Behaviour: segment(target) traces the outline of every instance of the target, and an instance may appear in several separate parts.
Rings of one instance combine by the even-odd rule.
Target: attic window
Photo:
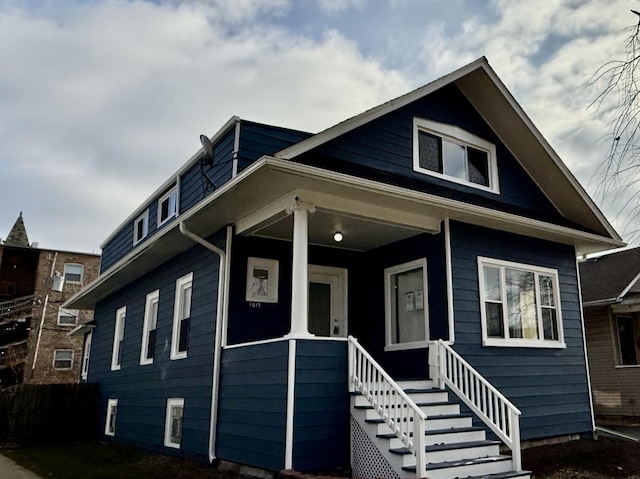
[[[166,193],[159,199],[158,204],[158,217],[157,221],[158,227],[170,219],[176,216],[177,212],[177,187],[174,187]]]
[[[422,119],[414,118],[413,159],[414,171],[430,175],[476,188],[499,193],[498,182],[495,145],[455,126]]]

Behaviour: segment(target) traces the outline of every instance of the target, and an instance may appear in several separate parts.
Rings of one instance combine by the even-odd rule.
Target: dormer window
[[[499,193],[495,145],[455,126],[422,119],[414,118],[414,153],[413,165],[415,171],[469,186]]]
[[[134,223],[134,234],[133,243],[134,245],[138,243],[146,237],[148,233],[149,213],[148,208],[144,213],[137,218]]]
[[[164,223],[170,219],[176,216],[177,212],[177,189],[174,185],[174,187],[166,193],[159,199],[158,204],[158,227]]]

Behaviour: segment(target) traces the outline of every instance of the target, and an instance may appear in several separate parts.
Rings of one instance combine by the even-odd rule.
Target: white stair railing
[[[426,477],[425,437],[426,415],[415,403],[369,354],[358,342],[354,337],[348,336],[349,348],[348,352],[349,368],[349,386],[350,392],[357,392],[363,395],[387,425],[416,458],[416,477]]]
[[[431,377],[439,387],[448,386],[511,450],[514,470],[521,470],[521,457],[519,417],[522,413],[515,406],[448,345],[443,340],[439,340],[430,344],[430,355]]]

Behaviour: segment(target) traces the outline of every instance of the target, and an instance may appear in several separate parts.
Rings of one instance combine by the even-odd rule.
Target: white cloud
[[[360,9],[366,4],[365,0],[317,0],[322,10],[328,13],[333,14],[339,13],[351,8],[355,8]]]

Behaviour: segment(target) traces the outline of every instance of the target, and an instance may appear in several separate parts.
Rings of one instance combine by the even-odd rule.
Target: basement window
[[[164,442],[165,446],[175,448],[180,448],[182,436],[184,405],[184,398],[168,398],[167,401]]]
[[[108,399],[107,410],[105,425],[105,435],[114,436],[115,432],[116,419],[118,404],[118,399]]]
[[[495,145],[460,128],[455,126],[423,119],[414,118],[413,157],[413,165],[414,171],[484,190],[499,193]]]
[[[71,370],[73,366],[74,350],[69,350],[58,349],[54,351],[53,368],[57,370]]]

